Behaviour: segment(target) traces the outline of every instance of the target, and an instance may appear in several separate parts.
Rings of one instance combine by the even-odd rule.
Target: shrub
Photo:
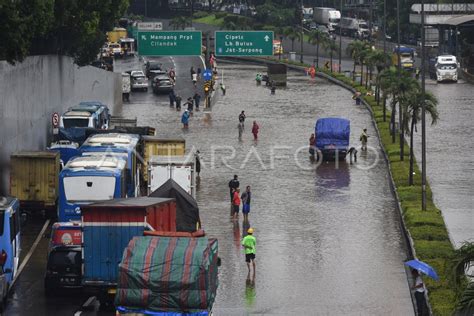
[[[227,12],[219,12],[215,13],[216,20],[217,19],[221,19],[225,18],[228,14]]]
[[[209,13],[204,11],[197,11],[199,12],[195,12],[193,15],[194,18],[197,19],[205,17],[209,15]]]

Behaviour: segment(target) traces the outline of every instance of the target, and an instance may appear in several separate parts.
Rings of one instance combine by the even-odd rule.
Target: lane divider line
[[[44,224],[42,229],[40,232],[37,236],[33,244],[20,266],[17,273],[10,286],[9,290],[11,290],[20,275],[28,262],[36,249],[36,248],[41,240],[41,239],[45,232],[48,227],[51,220],[47,219]]]

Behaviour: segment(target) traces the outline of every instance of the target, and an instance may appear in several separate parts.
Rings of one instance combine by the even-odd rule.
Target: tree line
[[[106,32],[111,30],[120,17],[126,12],[130,0],[21,0],[17,1],[7,0],[0,0],[0,51],[0,60],[6,60],[12,64],[23,61],[25,57],[32,55],[59,54],[73,57],[76,63],[81,66],[89,63],[95,59],[106,38]]]

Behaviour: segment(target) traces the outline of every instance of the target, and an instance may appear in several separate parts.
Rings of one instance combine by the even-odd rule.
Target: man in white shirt
[[[412,271],[412,275],[414,279],[414,283],[415,283],[412,289],[415,290],[415,295],[417,310],[417,316],[421,316],[425,315],[425,305],[426,307],[425,298],[425,290],[423,282],[418,272],[418,271],[413,269]]]

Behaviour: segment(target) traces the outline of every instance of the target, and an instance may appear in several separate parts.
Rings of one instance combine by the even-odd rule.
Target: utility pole
[[[387,15],[386,10],[386,0],[384,0],[383,15],[383,46],[384,56],[386,53],[386,35],[387,37],[386,28],[386,19]],[[386,122],[386,99],[384,96],[383,101],[383,121]],[[379,84],[380,86],[380,81]]]
[[[300,18],[301,33],[300,44],[300,63],[303,64],[303,55],[304,37],[303,19],[304,16],[303,11],[303,0],[301,0],[301,6],[299,11],[301,15]]]
[[[147,16],[147,4],[148,0],[145,0],[145,12],[144,15],[146,19]]]
[[[422,54],[421,63],[421,95],[422,109],[421,118],[422,132],[421,130],[422,138],[422,210],[426,212],[426,121],[425,114],[426,110],[425,99],[425,19],[424,4],[424,0],[421,0],[421,32],[422,30],[421,39],[422,44],[421,50]]]
[[[342,29],[339,24],[339,68],[339,74],[342,70],[342,66],[341,68],[342,60]],[[340,12],[342,18],[342,14],[343,4],[342,0],[340,0]]]

